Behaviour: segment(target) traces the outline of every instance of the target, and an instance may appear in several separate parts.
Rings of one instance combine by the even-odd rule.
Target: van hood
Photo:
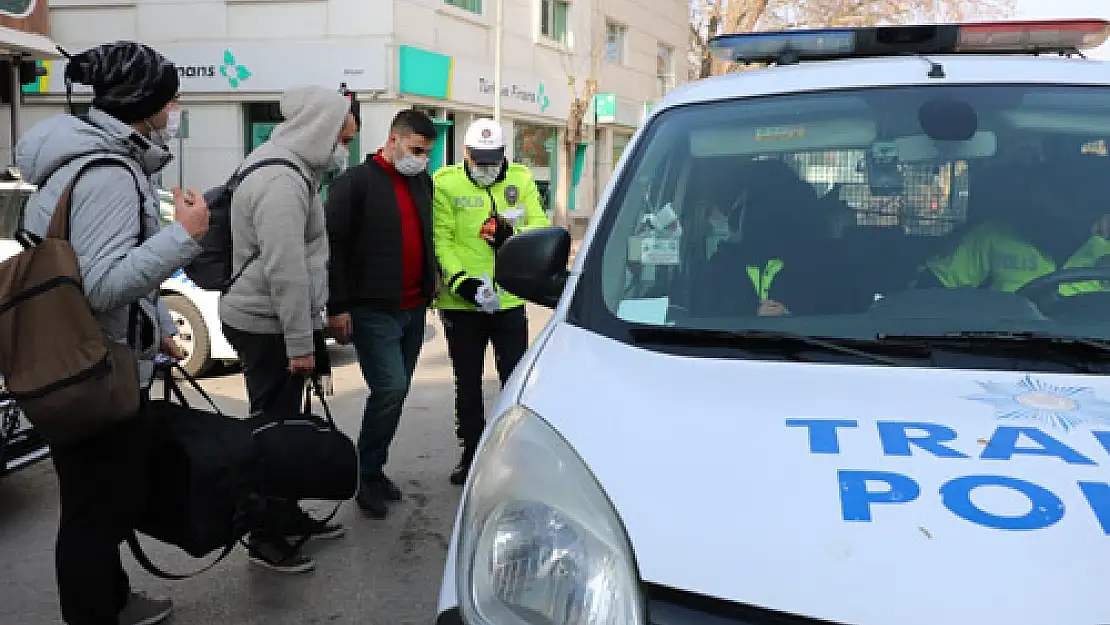
[[[520,401],[549,422],[580,454],[612,501],[626,527],[644,582],[736,603],[853,625],[1023,624],[1090,625],[1110,623],[1110,603],[1104,599],[1110,570],[1110,380],[1098,376],[769,362],[673,356],[630,346],[560,323],[537,359]]]

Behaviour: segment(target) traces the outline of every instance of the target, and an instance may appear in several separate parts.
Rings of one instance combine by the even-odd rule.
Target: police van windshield
[[[644,326],[735,331],[762,330],[814,337],[871,340],[875,337],[1030,332],[1110,340],[1110,89],[1062,86],[998,85],[882,88],[776,96],[684,106],[658,115],[638,138],[599,227],[599,238],[586,262],[584,280],[601,288],[581,290],[581,301],[593,299],[609,327],[639,329]]]

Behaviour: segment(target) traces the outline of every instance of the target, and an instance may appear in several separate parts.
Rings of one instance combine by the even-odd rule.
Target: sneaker
[[[382,473],[377,478],[382,481],[384,488],[384,496],[387,501],[398,502],[402,500],[402,492],[400,489],[389,477]]]
[[[292,546],[284,541],[259,540],[253,537],[248,542],[250,547],[248,559],[253,564],[276,571],[286,573],[303,573],[313,570],[316,565],[314,560],[300,553],[288,554]]]
[[[155,625],[162,622],[171,614],[173,605],[171,600],[164,598],[155,598],[138,591],[131,591],[126,605],[118,616],[117,621],[119,625]]]
[[[285,534],[287,539],[298,540],[306,536],[312,539],[337,539],[344,536],[347,530],[341,523],[327,523],[313,518],[299,507],[293,518],[288,520]]]
[[[449,477],[450,483],[457,486],[463,485],[467,478],[475,453],[474,449],[470,447],[465,447],[457,465]]]
[[[388,514],[386,486],[380,479],[366,478],[361,481],[359,490],[356,496],[356,502],[360,509],[368,516],[375,519],[384,519]]]

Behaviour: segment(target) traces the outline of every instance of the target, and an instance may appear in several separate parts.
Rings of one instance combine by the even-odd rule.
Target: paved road
[[[344,539],[309,543],[319,567],[309,574],[292,576],[259,569],[248,563],[241,549],[203,576],[182,582],[162,582],[141,571],[126,552],[125,562],[136,587],[173,597],[177,607],[172,622],[177,625],[226,624],[303,625],[307,624],[426,625],[432,622],[448,538],[457,506],[459,489],[447,483],[447,475],[458,458],[452,431],[453,393],[450,368],[438,318],[429,314],[427,340],[387,470],[405,491],[405,500],[395,506],[387,520],[376,521],[363,517],[353,502],[344,505],[337,518],[350,528]],[[45,462],[0,481],[0,619],[2,625],[60,624],[53,566],[53,551],[58,515],[58,494],[52,464]],[[355,436],[366,392],[352,350],[343,348],[335,353],[335,397],[331,404],[342,429]],[[205,380],[205,386],[223,408],[240,415],[246,408],[241,375],[230,374]],[[162,545],[151,544],[151,555],[171,570],[185,571],[201,563]],[[491,357],[487,363],[487,402],[498,393]],[[532,309],[530,315],[533,337],[549,317],[545,311]]]

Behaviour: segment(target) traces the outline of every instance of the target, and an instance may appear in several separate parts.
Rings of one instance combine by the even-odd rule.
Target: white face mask
[[[151,141],[160,146],[165,147],[174,139],[178,137],[180,129],[181,117],[181,113],[180,109],[175,109],[168,112],[166,126],[163,128],[154,128],[152,124],[150,136]]]
[[[331,160],[329,166],[329,171],[338,172],[345,170],[349,159],[349,152],[347,146],[338,143],[331,155]]]
[[[398,172],[405,176],[414,176],[420,173],[426,169],[428,163],[427,159],[421,158],[410,154],[406,154],[394,162],[394,166]]]
[[[470,171],[475,182],[484,187],[488,187],[496,181],[501,169],[501,165],[476,165]]]

